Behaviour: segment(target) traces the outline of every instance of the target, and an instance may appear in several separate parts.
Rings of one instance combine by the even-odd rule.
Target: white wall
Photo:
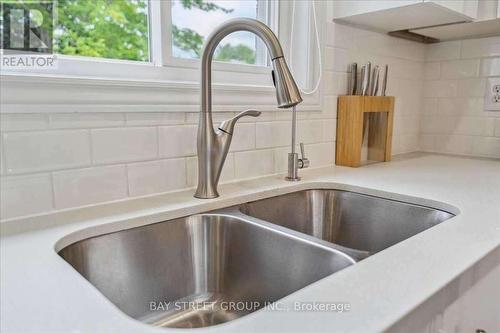
[[[357,62],[359,70],[360,65],[370,61],[373,65],[389,65],[387,95],[396,97],[394,118],[393,149],[393,154],[415,151],[419,149],[420,112],[422,107],[424,57],[425,53],[425,45],[377,33],[332,23],[328,23],[328,33],[326,45],[326,75],[327,81],[332,81],[336,84],[330,86],[332,90],[327,90],[336,101],[336,95],[343,95],[347,89],[348,63]],[[329,103],[334,104],[334,100]]]
[[[426,55],[425,74],[424,107],[421,122],[421,149],[426,151],[490,157],[500,157],[500,112],[483,112],[486,77],[500,76],[500,37],[487,38],[439,43],[428,46]]]
[[[26,114],[1,114],[1,219],[15,217],[187,188],[195,186],[197,169],[195,144],[198,114],[194,113],[123,113]],[[393,152],[398,153],[418,150],[419,130],[425,47],[419,44],[331,23],[331,15],[326,22],[325,68],[323,86],[324,105],[321,111],[300,113],[298,140],[304,142],[312,167],[334,164],[336,121],[336,97],[347,91],[347,64],[353,61],[390,65],[388,93],[396,96],[396,105]],[[237,125],[235,137],[223,171],[222,182],[285,172],[290,133],[290,112],[266,112],[258,118],[245,119]],[[215,122],[231,117],[234,113],[215,113]]]
[[[198,115],[193,113],[126,113],[109,114],[45,114],[1,115],[2,137],[1,213],[4,218],[47,211],[192,187],[196,184],[196,132]],[[290,138],[290,121],[288,112],[267,112],[257,119],[245,119],[237,125],[234,140],[223,171],[222,182],[271,174],[284,171],[286,155]],[[335,129],[334,109],[330,107],[328,112],[309,112],[301,115],[299,125],[299,137],[306,145],[306,150],[315,166],[333,164]],[[216,121],[230,117],[232,113],[215,114]]]

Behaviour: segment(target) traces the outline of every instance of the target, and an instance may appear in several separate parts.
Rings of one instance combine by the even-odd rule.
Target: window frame
[[[172,24],[171,1],[166,2],[150,0],[150,17],[153,17],[152,12],[159,12],[160,14],[153,18],[150,28],[150,36],[159,36],[163,31],[165,36],[158,41],[155,41],[155,48],[160,50],[161,55],[156,57],[156,61],[160,62],[159,65],[170,67],[199,68],[199,60],[174,57],[172,53]],[[257,64],[241,64],[225,62],[214,60],[212,66],[214,70],[219,70],[233,72],[250,72],[254,73],[257,71],[261,73],[267,73],[270,66],[270,62],[267,55],[267,51],[262,42],[256,44],[256,58],[262,60]],[[279,34],[279,1],[265,0],[256,0],[258,13],[256,18],[266,23],[278,36]],[[266,18],[263,21],[262,16]]]
[[[115,112],[122,109],[141,112],[184,111],[198,111],[199,77],[199,60],[176,58],[171,55],[171,1],[149,0],[149,29],[150,62],[61,55],[57,54],[58,68],[55,72],[47,70],[32,71],[4,69],[0,72],[3,83],[1,89],[3,95],[1,113],[18,112],[46,112],[78,112],[82,111]],[[218,98],[214,99],[213,111],[239,111],[242,107],[258,106],[263,110],[276,110],[269,97],[274,98],[275,93],[271,78],[268,58],[267,66],[213,61],[213,88]],[[267,4],[266,12],[273,22],[272,29],[276,31],[284,49],[285,55],[288,55],[288,46],[291,7],[289,2],[269,0],[257,0]],[[84,95],[92,84],[101,87],[103,93],[110,94],[103,101],[99,99],[90,105],[87,99],[74,96],[75,103],[68,102],[68,97],[60,97],[62,86],[77,87]],[[306,97],[301,105],[304,110],[319,110],[321,103],[320,92]],[[133,87],[139,96],[137,103],[123,104],[124,87]],[[172,94],[173,103],[165,99],[158,101],[147,90],[152,87],[161,87],[165,93]],[[37,85],[44,85],[43,90],[50,89],[46,93],[46,101],[42,103],[38,100],[39,94],[25,89],[36,89]],[[324,11],[317,5],[318,27],[322,36],[323,18],[320,14]],[[313,63],[306,70],[311,78],[316,71],[317,64]],[[257,99],[257,103],[262,99],[263,104],[255,105],[257,95],[263,97]],[[315,49],[311,49],[312,58],[316,59]],[[182,100],[191,104],[185,105]]]

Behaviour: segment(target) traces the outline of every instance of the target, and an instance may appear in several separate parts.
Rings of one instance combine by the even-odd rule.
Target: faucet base
[[[285,176],[285,180],[292,181],[298,181],[301,179],[298,175],[299,163],[298,154],[294,152],[288,154],[288,173],[286,177]]]
[[[201,191],[199,188],[200,188],[199,186],[196,192],[195,191],[194,197],[200,199],[213,199],[219,197],[219,193],[215,190],[210,190],[206,188],[202,187]]]
[[[299,181],[302,179],[299,177],[288,177],[288,176],[284,178],[285,180],[290,181]]]
[[[219,197],[219,195],[208,196],[196,195],[196,194],[192,196],[198,199],[213,199]]]

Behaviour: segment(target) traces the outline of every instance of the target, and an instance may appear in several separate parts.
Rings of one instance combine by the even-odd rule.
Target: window
[[[51,52],[46,52],[56,60],[56,66],[48,68],[35,67],[13,68],[1,66],[2,82],[13,82],[1,85],[5,104],[22,105],[11,109],[38,112],[39,98],[43,93],[47,110],[75,111],[86,110],[126,110],[141,111],[184,110],[192,112],[199,109],[199,56],[207,34],[224,21],[236,17],[251,17],[266,23],[279,37],[287,59],[293,1],[262,0],[18,0],[0,0],[0,4],[33,4],[39,2],[56,8],[51,33]],[[275,109],[275,96],[267,50],[262,41],[251,33],[232,33],[222,40],[215,54],[213,66],[214,110],[237,111],[242,107],[257,106],[270,109]],[[310,19],[311,13],[310,2],[296,0],[294,40],[294,51],[292,70],[297,81],[302,88],[310,89],[312,79],[318,72]],[[32,28],[25,12],[18,18],[21,36]],[[317,94],[313,97],[307,96],[301,106],[317,107],[321,97]],[[324,13],[328,2],[318,2],[317,13]],[[30,48],[27,52],[41,54],[37,48]],[[3,36],[13,36],[0,28]],[[31,38],[24,35],[24,44]],[[33,94],[28,93],[26,86],[33,90]],[[43,37],[39,31],[34,31],[35,35]]]
[[[57,0],[56,7],[57,18],[54,33],[54,52],[58,54],[89,57],[141,61],[150,61],[149,42],[149,33],[150,29],[148,20],[149,0],[120,0],[116,1],[98,0],[93,1],[83,0]],[[213,0],[209,1],[189,0],[169,0],[171,12],[171,58],[199,59],[207,32],[212,31],[222,22],[230,18],[243,17],[256,18],[271,24],[266,15],[269,7],[266,0],[247,0],[243,1]],[[226,37],[221,43],[214,56],[214,60],[234,63],[266,65],[266,56],[262,42],[251,33],[239,32]],[[158,30],[156,26],[151,26],[152,31]]]
[[[58,54],[141,61],[150,61],[149,49],[148,0],[122,0],[118,1],[96,0],[91,1],[85,0],[57,0],[56,12],[57,16],[56,25],[54,32],[54,52]]]
[[[242,1],[214,0],[210,2],[199,2],[192,0],[173,0],[171,4],[172,28],[172,56],[178,58],[199,59],[207,32],[212,31],[222,22],[230,18],[243,17],[256,18],[267,22],[265,15],[267,7],[265,1],[251,0]],[[214,60],[236,63],[266,65],[265,53],[261,51],[263,46],[261,41],[253,34],[246,32],[236,32],[226,37],[220,44],[214,55]]]
[[[256,18],[266,23],[276,30],[277,25],[272,14],[279,2],[271,0],[94,0],[30,0],[30,4],[38,2],[49,5],[53,9],[52,16],[45,19],[54,22],[50,30],[52,42],[52,53],[63,55],[65,59],[71,60],[71,56],[77,56],[80,61],[86,58],[149,62],[158,66],[187,66],[195,67],[200,55],[206,35],[222,22],[231,18],[242,17]],[[217,50],[214,59],[218,61],[238,64],[267,65],[267,55],[262,41],[249,32],[237,32],[226,37]],[[25,10],[32,16],[31,8],[25,6],[20,10]],[[31,48],[29,52],[42,52]],[[195,61],[179,62],[178,59]],[[19,20],[23,20],[22,12]]]

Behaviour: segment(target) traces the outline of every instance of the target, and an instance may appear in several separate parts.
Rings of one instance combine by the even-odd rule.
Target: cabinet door
[[[477,18],[478,4],[478,0],[423,0],[426,2],[430,2],[435,3],[442,6],[454,11],[468,16],[473,18]]]
[[[477,329],[482,329],[489,333],[493,333],[500,332],[500,301],[500,286],[498,282],[500,279],[500,265],[499,265],[481,279],[445,310],[441,318],[437,318],[440,325],[433,325],[439,328],[438,332],[447,333],[463,333],[476,332]]]
[[[386,9],[399,7],[413,4],[420,3],[424,0],[382,0],[378,1],[368,0],[334,0],[333,3],[333,12],[334,18],[346,17],[348,16],[367,13]]]

